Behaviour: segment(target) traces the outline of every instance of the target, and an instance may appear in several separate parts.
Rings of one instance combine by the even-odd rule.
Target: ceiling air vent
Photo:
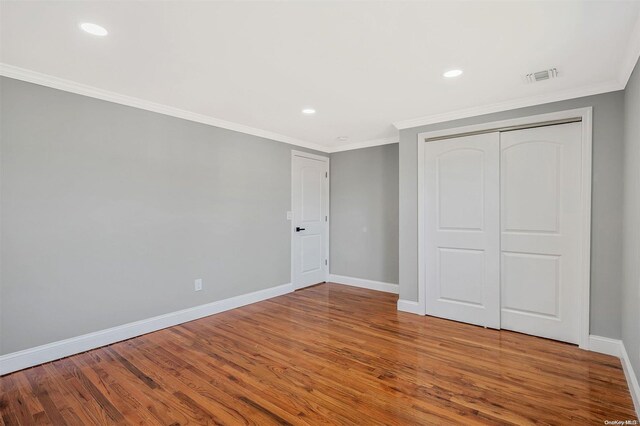
[[[551,69],[540,71],[534,73],[530,73],[525,76],[526,82],[532,83],[551,79],[557,77],[558,73],[556,68],[551,68]]]

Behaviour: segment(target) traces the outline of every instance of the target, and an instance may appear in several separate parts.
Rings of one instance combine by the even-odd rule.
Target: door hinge
[[[328,172],[325,172],[325,178],[328,178]]]
[[[325,259],[325,265],[328,265],[328,261],[329,260]]]
[[[328,216],[325,216],[325,222],[329,221],[328,220]]]

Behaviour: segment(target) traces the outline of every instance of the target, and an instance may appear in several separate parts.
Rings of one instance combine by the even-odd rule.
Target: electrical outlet
[[[194,283],[194,291],[200,291],[202,290],[203,280],[201,279],[196,279]]]

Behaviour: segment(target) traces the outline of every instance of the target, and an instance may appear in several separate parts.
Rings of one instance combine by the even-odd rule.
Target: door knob
[[[306,228],[297,227],[295,228],[296,232],[299,232],[305,230]]]

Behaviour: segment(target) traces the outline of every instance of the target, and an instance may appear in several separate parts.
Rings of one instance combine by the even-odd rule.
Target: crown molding
[[[572,89],[551,93],[522,98],[460,110],[439,114],[428,115],[411,119],[394,122],[393,125],[399,130],[411,128],[437,123],[478,116],[493,113],[561,101],[571,99],[615,91],[623,90],[624,86],[616,80],[603,83],[586,86],[576,89]]]
[[[618,79],[623,88],[626,86],[640,56],[640,15],[639,15],[631,35],[619,73]]]
[[[398,143],[400,138],[397,135],[392,137],[384,138],[352,143],[350,144],[339,146],[334,146],[326,148],[329,153],[335,153],[345,151],[377,146],[389,144]]]
[[[11,78],[60,90],[149,111],[242,133],[327,153],[327,148],[318,144],[283,135],[273,132],[244,125],[189,111],[110,91],[26,69],[3,63],[0,63],[0,75]]]
[[[0,62],[0,75],[7,77],[64,91],[107,101],[217,127],[314,150],[325,153],[334,153],[395,143],[399,141],[399,136],[357,142],[340,146],[325,146],[272,132],[165,105],[83,84]],[[618,80],[552,93],[507,101],[438,114],[429,115],[406,120],[397,121],[392,124],[399,130],[498,112],[604,93],[624,89],[640,55],[640,18],[636,24]]]

